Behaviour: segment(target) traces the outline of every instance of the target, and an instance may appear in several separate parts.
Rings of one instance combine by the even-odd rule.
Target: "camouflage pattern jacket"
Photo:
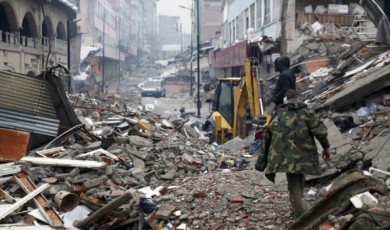
[[[324,149],[329,148],[329,144],[327,138],[327,131],[325,125],[316,116],[313,110],[309,109],[306,104],[295,99],[291,99],[275,114],[266,131],[264,150],[268,156],[265,174],[270,174],[280,172],[299,174],[305,174],[316,175],[320,174],[319,160],[319,156],[315,142],[314,137],[318,139]]]

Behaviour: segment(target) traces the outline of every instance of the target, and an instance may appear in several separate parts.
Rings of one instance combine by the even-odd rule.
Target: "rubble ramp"
[[[313,207],[309,209],[296,220],[293,224],[288,227],[289,230],[294,230],[298,229],[303,230],[319,229],[320,225],[328,220],[329,215],[337,216],[350,211],[353,210],[353,206],[350,201],[350,198],[356,195],[367,191],[374,192],[384,195],[388,195],[388,190],[387,186],[383,181],[371,176],[366,176],[361,170],[351,170],[339,176],[333,183],[326,196],[323,198],[317,201]]]

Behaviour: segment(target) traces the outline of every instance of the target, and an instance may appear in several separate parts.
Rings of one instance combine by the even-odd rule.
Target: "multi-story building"
[[[200,6],[199,4],[200,9],[199,14],[200,12],[200,16],[199,21],[201,26],[200,29],[200,41],[201,43],[206,42],[210,42],[214,39],[218,39],[221,35],[221,28],[222,14],[221,16],[222,8],[222,0],[200,0]]]
[[[120,42],[120,40],[124,34],[121,29],[122,23],[123,22],[127,21],[121,17],[131,10],[122,7],[129,7],[125,1],[100,0],[90,1],[82,1],[78,0],[77,3],[79,10],[77,15],[80,20],[78,23],[79,27],[79,31],[82,35],[82,46],[89,46],[101,48],[102,52],[98,55],[100,56],[99,65],[103,71],[101,76],[96,76],[96,81],[99,82],[111,79],[119,75],[120,70],[119,66],[122,61],[123,64],[125,57],[124,50],[127,48],[120,46],[125,44]]]
[[[145,31],[144,24],[146,19],[143,18],[144,12],[144,1],[140,0],[131,0],[131,15],[130,19],[131,23],[130,37],[131,41],[130,51],[131,59],[131,70],[135,69],[138,64],[142,63],[143,57],[143,53],[144,35]]]
[[[75,19],[77,7],[66,1],[57,0],[47,1],[17,0],[2,0],[0,3],[0,69],[15,72],[26,74],[33,76],[39,73],[48,67],[55,65],[59,63],[67,65],[67,33],[67,21]]]
[[[175,16],[159,15],[159,41],[161,54],[160,58],[170,58],[182,51],[182,38],[181,25],[179,21],[181,17]]]
[[[78,17],[81,19],[79,32],[82,34],[82,44],[85,46],[92,46],[102,48],[104,43],[105,50],[104,57],[104,71],[107,79],[118,75],[118,72],[133,71],[139,64],[144,62],[148,59],[154,59],[149,55],[155,54],[158,47],[157,45],[158,28],[156,12],[156,4],[157,0],[141,1],[143,0],[104,0],[88,1],[76,0],[76,3],[79,7]]]
[[[317,20],[321,23],[334,22],[342,26],[352,26],[355,15],[348,13],[348,5],[351,3],[357,4],[359,0],[342,0],[344,6],[336,5],[333,7],[347,8],[347,12],[337,12],[332,14],[327,12],[319,13],[314,13],[315,8],[320,5],[329,6],[329,4],[339,3],[340,1],[328,0],[317,1],[295,0],[284,1],[262,0],[223,0],[222,21],[222,38],[219,45],[219,49],[209,54],[209,60],[211,67],[210,76],[239,76],[248,53],[257,57],[265,66],[261,71],[265,71],[263,75],[270,73],[274,58],[282,54],[292,53],[301,43],[303,40],[297,39],[296,32],[304,22],[311,24]]]
[[[145,15],[146,20],[145,29],[145,41],[144,39],[145,44],[144,47],[145,51],[149,53],[149,58],[150,60],[154,60],[156,59],[156,55],[158,48],[158,19],[156,15],[157,15],[157,0],[151,0],[149,1],[144,1]]]
[[[219,44],[219,50],[210,53],[209,60],[211,65],[210,76],[239,76],[249,51],[253,55],[260,59],[264,59],[264,63],[272,64],[272,55],[267,53],[270,47],[263,48],[259,45],[265,36],[267,41],[274,41],[281,37],[281,28],[282,22],[281,18],[282,1],[260,0],[224,0],[222,3],[222,35]],[[258,37],[260,40],[248,45],[248,40],[252,40]]]

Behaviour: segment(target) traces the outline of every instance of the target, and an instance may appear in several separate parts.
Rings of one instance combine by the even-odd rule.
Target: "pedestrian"
[[[283,56],[275,59],[274,64],[275,71],[280,73],[276,86],[274,94],[273,101],[275,104],[274,111],[275,111],[280,108],[280,107],[283,103],[286,91],[290,89],[296,90],[296,84],[295,86],[296,79],[295,75],[290,69],[290,60],[287,56]]]
[[[296,91],[291,89],[286,92],[287,100],[276,113],[272,119],[266,131],[265,136],[263,151],[259,156],[258,161],[255,168],[260,171],[264,171],[267,178],[275,183],[275,173],[286,173],[292,209],[292,217],[299,217],[304,211],[302,200],[304,185],[304,175],[320,175],[319,156],[314,138],[317,138],[323,148],[322,157],[326,160],[330,157],[329,152],[329,144],[327,138],[327,130],[323,122],[319,120],[313,110],[308,108],[306,104],[298,100]],[[265,157],[260,157],[261,155],[265,155]],[[263,163],[263,166],[257,166]]]

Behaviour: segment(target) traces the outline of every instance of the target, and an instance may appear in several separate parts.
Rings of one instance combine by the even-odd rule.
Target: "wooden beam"
[[[43,156],[48,156],[52,155],[56,153],[65,151],[65,149],[62,145],[61,147],[56,147],[54,148],[41,150],[36,152],[36,154]]]
[[[14,198],[5,191],[1,189],[0,190],[0,195],[3,195],[5,199],[8,203],[12,203],[16,200]]]
[[[132,194],[130,192],[126,192],[126,193],[112,201],[95,212],[91,214],[86,218],[83,220],[75,221],[73,226],[79,229],[86,229],[93,223],[100,220],[110,213],[115,209],[122,205],[124,203],[128,201],[132,198]]]
[[[76,158],[81,158],[94,155],[95,154],[99,153],[103,155],[105,155],[111,159],[117,161],[119,161],[119,159],[116,155],[109,152],[101,148],[96,150],[95,150],[79,155],[76,156]]]
[[[49,225],[55,228],[64,228],[62,220],[57,213],[53,208],[45,208],[44,206],[46,205],[47,201],[43,195],[39,194],[34,198],[34,202],[39,210],[46,220]],[[26,174],[22,173],[18,175],[20,177],[14,177],[17,182],[23,189],[26,193],[30,193],[36,189],[36,185],[30,180]]]
[[[106,164],[105,162],[89,161],[78,160],[66,159],[51,158],[33,157],[24,157],[19,161],[23,163],[25,162],[29,162],[36,165],[57,166],[68,167],[89,168],[101,168],[105,166]]]
[[[8,208],[4,210],[0,210],[0,220],[4,219],[6,217],[19,208],[29,201],[42,192],[50,186],[48,183],[45,183],[30,193],[26,196],[19,200],[11,206]]]

